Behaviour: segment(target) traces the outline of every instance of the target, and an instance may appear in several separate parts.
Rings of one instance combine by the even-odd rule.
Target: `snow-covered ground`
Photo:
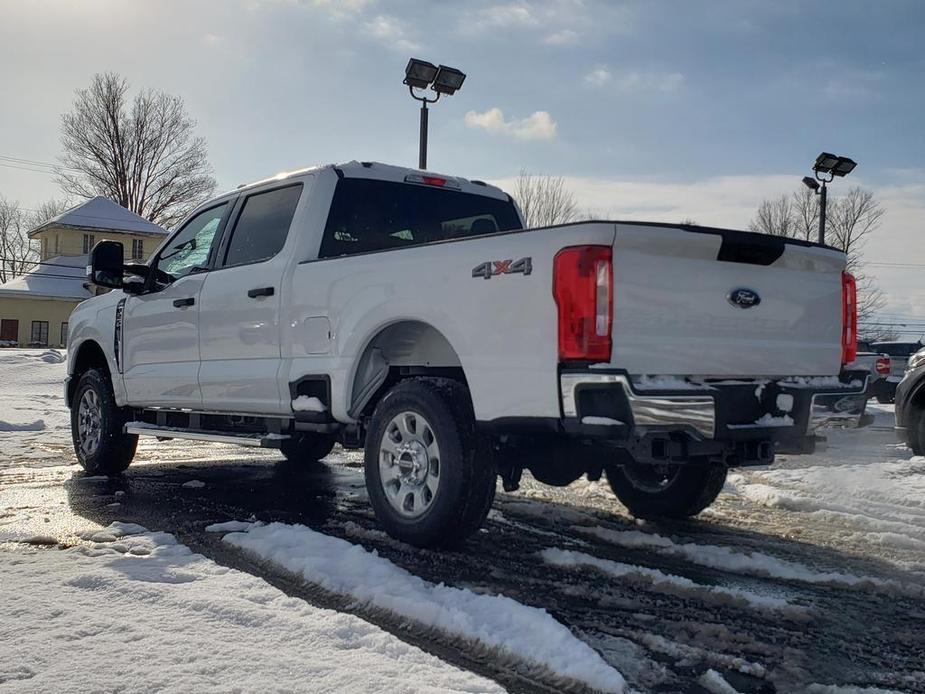
[[[143,438],[135,462],[122,482],[84,476],[73,464],[68,417],[62,398],[62,352],[0,349],[0,691],[503,691],[499,681],[514,691],[605,690],[672,691],[823,692],[925,691],[925,641],[919,616],[925,612],[925,462],[894,442],[891,406],[870,405],[876,420],[869,429],[826,429],[827,444],[812,456],[782,457],[770,468],[736,471],[716,503],[695,522],[668,524],[635,522],[615,501],[604,480],[555,489],[536,484],[527,476],[520,492],[499,495],[486,528],[461,553],[427,553],[393,541],[377,529],[366,504],[358,455],[335,450],[322,473],[292,472],[271,452],[194,442],[163,443]],[[316,592],[342,597],[343,612],[317,606]]]

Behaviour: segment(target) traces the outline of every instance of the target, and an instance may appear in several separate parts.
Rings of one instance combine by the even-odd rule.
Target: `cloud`
[[[531,5],[524,3],[512,3],[508,4],[496,5],[482,9],[475,13],[466,27],[470,30],[478,30],[490,28],[529,27],[537,25],[539,21]]]
[[[676,92],[684,83],[684,74],[677,72],[650,72],[630,70],[614,74],[605,66],[597,66],[583,76],[582,81],[587,87],[598,88],[611,85],[622,91],[631,92],[648,92],[671,93]]]
[[[608,83],[613,78],[609,70],[602,66],[598,66],[582,77],[585,85],[593,87],[601,87]]]
[[[580,35],[576,31],[569,29],[565,29],[548,35],[543,39],[543,43],[549,45],[567,45],[576,43]]]
[[[421,45],[409,37],[405,24],[396,18],[389,15],[379,15],[363,24],[363,32],[378,41],[382,45],[402,53],[413,52],[420,49]]]
[[[555,138],[557,126],[547,111],[537,111],[526,118],[506,120],[501,109],[494,107],[482,113],[470,111],[465,116],[465,124],[471,128],[481,128],[491,133],[507,135],[522,140],[549,140]]]
[[[274,5],[287,5],[294,6],[298,5],[326,10],[334,19],[342,19],[357,15],[377,0],[250,0],[248,4],[249,9],[255,10],[263,6]]]

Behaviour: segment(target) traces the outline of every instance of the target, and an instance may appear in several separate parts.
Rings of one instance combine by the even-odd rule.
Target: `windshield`
[[[411,246],[451,239],[522,229],[522,225],[513,203],[508,200],[421,185],[364,179],[342,179],[337,184],[326,226],[319,257],[329,257]]]

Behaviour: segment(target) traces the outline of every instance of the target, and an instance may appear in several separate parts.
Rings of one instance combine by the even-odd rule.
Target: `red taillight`
[[[562,249],[554,258],[554,296],[558,309],[558,333],[559,357],[563,360],[582,360],[609,361],[612,347],[611,330],[613,295],[612,268],[612,252],[610,246],[577,246]]]
[[[888,357],[879,357],[876,361],[875,368],[876,372],[880,375],[886,376],[891,374],[891,359]]]
[[[856,282],[854,276],[846,272],[842,272],[842,363],[846,364],[855,361],[857,354],[857,299]]]

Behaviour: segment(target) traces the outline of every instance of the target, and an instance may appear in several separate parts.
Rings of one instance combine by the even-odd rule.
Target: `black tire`
[[[89,474],[114,476],[123,472],[132,462],[137,446],[138,436],[123,433],[123,426],[130,418],[130,411],[117,406],[109,376],[105,371],[90,368],[80,376],[71,405],[71,422],[72,438],[76,455],[84,470]],[[86,410],[82,408],[86,398]],[[95,410],[95,415],[89,414]]]
[[[913,410],[910,425],[909,445],[914,455],[921,456],[925,456],[925,409]]]
[[[607,467],[607,477],[611,488],[620,501],[636,517],[646,519],[681,519],[696,515],[712,504],[722,489],[726,479],[727,469],[725,465],[704,463],[663,466],[640,464],[629,460],[624,464]]]
[[[288,461],[310,464],[319,461],[331,453],[336,443],[333,437],[322,434],[302,434],[281,442],[280,451]]]
[[[496,483],[496,472],[490,453],[477,434],[469,392],[462,384],[446,378],[416,378],[399,382],[380,400],[370,420],[365,444],[365,478],[370,501],[379,522],[391,537],[419,547],[431,548],[456,546],[480,528],[493,502]],[[438,485],[427,501],[419,504],[425,508],[417,517],[410,517],[396,506],[404,505],[398,499],[403,493],[411,497],[414,492],[404,492],[404,478],[383,481],[379,458],[390,459],[385,465],[387,475],[401,466],[395,457],[381,451],[388,431],[392,446],[426,445],[427,431],[440,456],[436,466],[439,471]],[[392,437],[397,431],[393,422],[409,413],[413,422],[423,422],[420,434],[421,442]],[[427,446],[424,457],[423,485],[428,485],[436,458]],[[394,482],[402,486],[387,496],[386,486]],[[415,495],[412,507],[418,503]]]

